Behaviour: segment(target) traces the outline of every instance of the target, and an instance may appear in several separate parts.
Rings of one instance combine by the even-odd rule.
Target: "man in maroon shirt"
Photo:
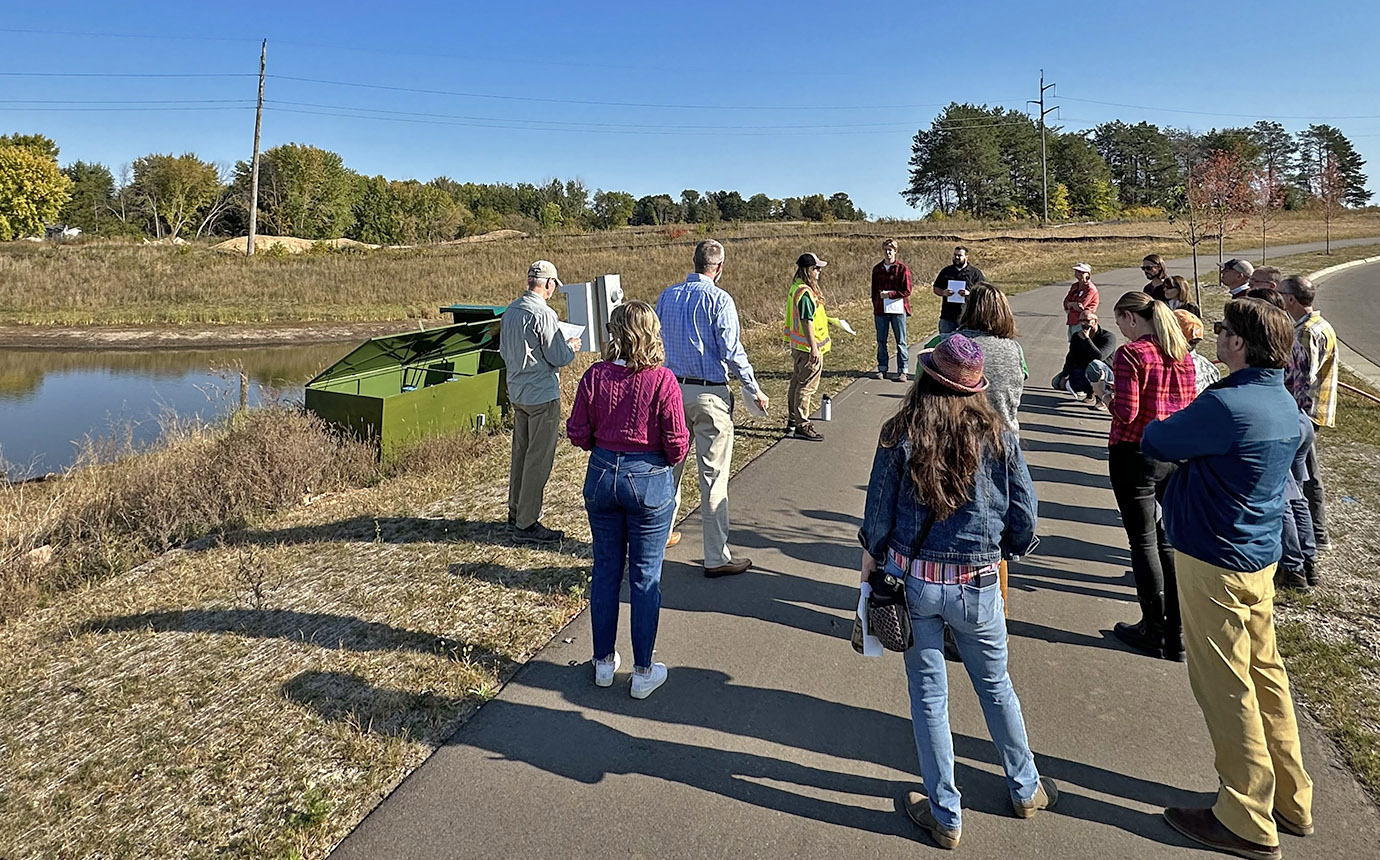
[[[907,319],[910,313],[911,273],[899,259],[897,244],[894,239],[885,239],[882,244],[884,259],[873,267],[871,279],[871,293],[876,326],[878,370],[871,377],[879,380],[886,377],[889,366],[888,331],[894,335],[898,370],[897,381],[908,382]]]

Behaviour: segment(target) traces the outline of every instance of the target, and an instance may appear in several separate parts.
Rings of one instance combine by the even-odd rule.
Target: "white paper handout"
[[[745,408],[749,416],[756,417],[768,417],[768,413],[759,406],[753,398],[744,393],[743,400]]]
[[[879,638],[870,634],[867,623],[867,600],[871,592],[871,585],[864,581],[861,586],[856,618],[861,627],[863,639],[863,648],[862,655],[866,657],[881,657],[885,653]]]
[[[884,314],[904,314],[905,310],[903,297],[884,299],[882,305]]]
[[[968,285],[966,281],[958,280],[948,280],[947,287],[951,294],[946,296],[946,301],[957,303],[964,303],[966,299],[959,291],[968,289]]]
[[[563,340],[578,339],[583,342],[584,335],[586,327],[558,321],[558,329],[560,332]]]

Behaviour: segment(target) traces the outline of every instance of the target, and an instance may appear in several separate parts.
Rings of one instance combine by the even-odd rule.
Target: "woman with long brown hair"
[[[630,588],[630,621],[634,659],[631,696],[645,699],[668,678],[665,664],[652,661],[661,605],[660,574],[675,507],[673,468],[689,451],[689,434],[684,417],[683,399],[675,375],[665,366],[659,319],[648,303],[635,301],[614,308],[608,326],[609,336],[602,360],[591,366],[579,383],[567,430],[572,444],[591,452],[583,491],[592,534],[593,557],[590,596],[595,685],[610,687],[621,661],[615,647],[621,583],[626,569]]]
[[[903,580],[915,642],[905,654],[913,727],[926,794],[910,792],[903,803],[908,816],[942,847],[956,848],[961,834],[960,794],[954,780],[954,755],[948,719],[948,681],[941,640],[946,622],[952,630],[1004,768],[1013,811],[1024,818],[1053,805],[1059,792],[1053,782],[1039,776],[1029,745],[1019,703],[1007,671],[1007,634],[997,576],[998,562],[1027,553],[1033,545],[1037,503],[1019,442],[987,400],[982,351],[972,339],[958,332],[918,356],[921,371],[897,414],[883,425],[870,478],[860,539],[864,546],[861,570],[863,582],[883,573]]]
[[[1177,661],[1184,659],[1173,551],[1166,541],[1158,508],[1173,466],[1145,457],[1139,446],[1146,425],[1186,407],[1196,396],[1194,364],[1178,321],[1164,303],[1143,291],[1125,293],[1115,304],[1115,320],[1126,341],[1113,356],[1114,395],[1110,405],[1109,476],[1128,538],[1133,575],[1143,619],[1135,624],[1117,623],[1112,632],[1121,641],[1146,655]]]

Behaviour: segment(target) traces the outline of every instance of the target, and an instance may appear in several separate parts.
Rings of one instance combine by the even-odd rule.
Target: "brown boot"
[[[1036,794],[1029,802],[1023,803],[1012,797],[1013,810],[1018,817],[1027,819],[1033,817],[1039,810],[1052,808],[1060,797],[1057,785],[1053,780],[1047,777],[1040,777]]]
[[[1176,830],[1193,841],[1216,850],[1252,860],[1278,860],[1283,856],[1280,847],[1251,842],[1236,835],[1218,820],[1211,808],[1166,808],[1163,813],[1165,820]]]
[[[943,827],[935,820],[927,797],[917,792],[907,792],[904,801],[904,808],[909,818],[917,825],[926,831],[939,847],[951,850],[958,847],[961,836],[961,829],[951,829]]]

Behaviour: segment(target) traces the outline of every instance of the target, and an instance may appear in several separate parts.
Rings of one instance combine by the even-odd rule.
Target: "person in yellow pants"
[[[1257,860],[1280,858],[1279,830],[1303,837],[1312,833],[1312,782],[1304,768],[1288,677],[1274,638],[1273,574],[1280,555],[1285,483],[1301,436],[1296,410],[1282,379],[1294,339],[1292,322],[1282,310],[1258,298],[1231,299],[1216,329],[1218,356],[1232,372],[1185,408],[1147,426],[1140,444],[1145,457],[1180,464],[1168,481],[1163,504],[1165,533],[1175,552],[1184,643],[1191,688],[1203,712],[1214,750],[1220,790],[1211,808],[1172,808],[1164,810],[1165,821],[1186,836],[1213,849]]]

